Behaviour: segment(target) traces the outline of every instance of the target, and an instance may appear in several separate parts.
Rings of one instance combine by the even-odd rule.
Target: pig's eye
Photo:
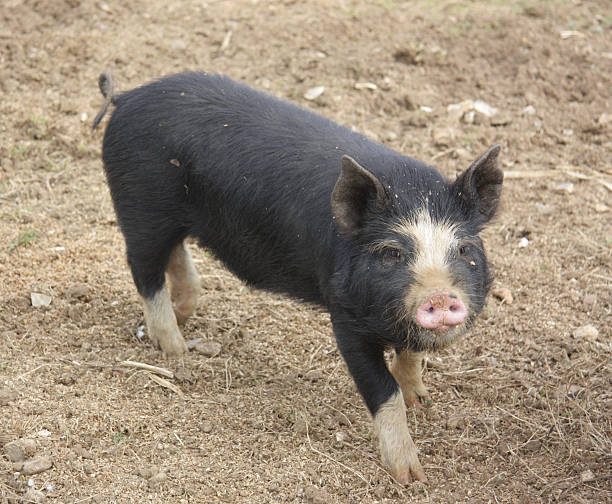
[[[401,250],[396,248],[386,248],[382,253],[381,262],[382,260],[382,265],[386,267],[395,265],[402,261],[403,259]]]
[[[461,245],[458,250],[459,255],[462,256],[466,254],[468,250],[466,245]]]

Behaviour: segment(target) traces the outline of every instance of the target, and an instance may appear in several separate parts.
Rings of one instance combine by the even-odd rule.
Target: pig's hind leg
[[[156,239],[144,239],[142,234],[126,232],[127,255],[128,260],[137,289],[143,301],[144,313],[149,336],[155,345],[159,346],[166,356],[179,356],[188,350],[177,324],[177,320],[165,282],[165,272],[171,261],[172,252],[182,246],[182,240]]]
[[[184,242],[182,242],[174,248],[170,256],[169,264],[167,270],[170,290],[170,294],[174,307],[174,312],[179,325],[183,325],[186,321],[194,312],[197,306],[198,297],[200,286],[200,281],[190,253]]]
[[[392,374],[400,386],[403,393],[404,400],[407,406],[412,406],[421,403],[427,404],[430,400],[430,396],[422,380],[422,363],[424,355],[422,352],[412,352],[408,350],[396,350],[395,354],[391,363],[390,370]]]

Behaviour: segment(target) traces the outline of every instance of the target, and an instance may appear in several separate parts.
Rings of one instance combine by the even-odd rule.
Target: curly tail
[[[94,120],[92,125],[92,129],[95,130],[106,113],[110,104],[115,102],[116,96],[114,93],[114,82],[110,72],[105,71],[100,74],[98,81],[99,88],[105,99],[104,102]]]

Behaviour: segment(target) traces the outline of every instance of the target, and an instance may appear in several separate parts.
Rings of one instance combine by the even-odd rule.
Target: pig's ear
[[[342,159],[341,172],[332,193],[331,204],[332,212],[342,232],[349,235],[356,235],[362,227],[364,217],[368,209],[368,205],[371,201],[378,212],[384,208],[387,197],[384,188],[379,180],[370,172],[358,164],[354,159],[345,155]]]
[[[457,178],[453,185],[454,185],[459,195],[471,205],[475,206],[483,219],[484,224],[493,217],[498,206],[502,191],[503,173],[499,167],[498,156],[501,149],[500,145],[496,144],[491,147],[481,156],[477,160],[472,163],[470,167]]]

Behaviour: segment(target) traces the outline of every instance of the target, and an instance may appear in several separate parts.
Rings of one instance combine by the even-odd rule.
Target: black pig
[[[499,145],[492,146],[452,183],[432,167],[394,151],[321,116],[252,89],[223,76],[184,72],[115,96],[109,73],[102,73],[99,84],[106,100],[93,126],[100,122],[110,102],[116,106],[103,137],[103,161],[118,221],[126,241],[127,258],[138,292],[142,297],[149,336],[168,355],[176,356],[187,350],[178,326],[195,311],[200,281],[184,240],[194,236],[249,285],[289,295],[328,308],[338,347],[373,418],[383,460],[397,481],[426,480],[407,426],[405,405],[429,398],[421,378],[422,351],[443,348],[465,332],[481,309],[490,285],[490,274],[479,232],[497,210],[504,175],[498,166]],[[396,351],[389,370],[385,362],[384,349]],[[170,295],[164,285],[167,273]]]

